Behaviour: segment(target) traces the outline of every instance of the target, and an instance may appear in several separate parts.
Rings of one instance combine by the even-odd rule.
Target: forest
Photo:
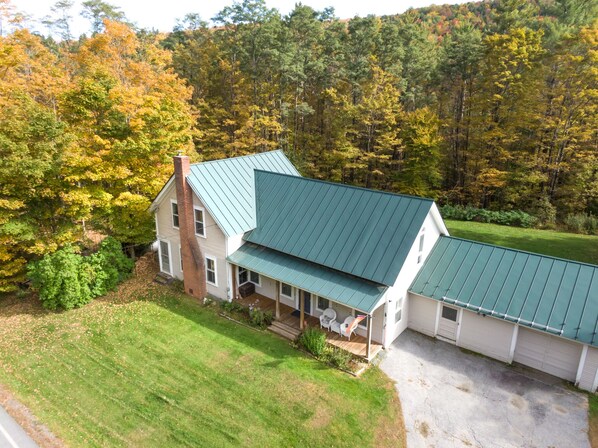
[[[540,226],[555,227],[572,216],[598,216],[598,3],[592,0],[496,0],[412,9],[396,16],[339,18],[330,7],[320,12],[299,3],[285,16],[261,0],[242,0],[222,9],[215,18],[202,18],[190,11],[169,34],[138,28],[116,7],[101,0],[85,0],[83,14],[90,22],[89,34],[73,37],[71,30],[73,0],[59,0],[42,20],[44,33],[8,0],[0,0],[0,291],[8,291],[24,280],[27,263],[70,243],[82,242],[93,232],[110,235],[132,247],[153,241],[153,222],[147,207],[172,173],[171,157],[182,149],[196,162],[281,148],[305,176],[436,199],[442,205],[462,205],[497,211],[522,211],[535,217]]]

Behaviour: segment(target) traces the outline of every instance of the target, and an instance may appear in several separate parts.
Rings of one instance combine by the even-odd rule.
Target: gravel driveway
[[[544,376],[469,353],[465,353],[453,345],[430,338],[407,329],[391,346],[381,364],[381,368],[395,381],[400,396],[407,432],[408,448],[429,447],[443,448],[448,447],[538,447],[589,448],[587,410],[587,397],[583,394],[568,390],[552,377]]]

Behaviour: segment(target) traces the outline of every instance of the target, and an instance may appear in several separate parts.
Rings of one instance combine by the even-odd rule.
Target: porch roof
[[[318,296],[326,298],[366,313],[371,313],[388,288],[385,286],[339,272],[329,268],[261,246],[250,243],[246,243],[226,259],[232,263],[267,277],[270,277]]]

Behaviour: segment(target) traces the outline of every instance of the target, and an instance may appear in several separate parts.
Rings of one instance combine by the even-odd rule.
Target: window
[[[260,276],[258,273],[251,271],[239,266],[238,269],[238,278],[239,286],[248,282],[254,283],[258,286],[261,286],[261,281]]]
[[[179,216],[178,205],[176,201],[171,201],[172,215],[172,221],[173,227],[178,229],[179,227]]]
[[[285,296],[289,298],[292,298],[292,288],[290,285],[283,283],[281,283],[280,286],[280,291],[281,295]]]
[[[215,259],[210,257],[206,257],[206,279],[207,283],[217,286],[216,265],[216,261]]]
[[[417,262],[419,265],[421,262],[423,257],[422,252],[423,254],[424,242],[425,234],[422,233],[420,236],[419,243],[419,252]]]
[[[329,308],[330,304],[329,300],[318,296],[317,299],[317,308],[322,311],[327,310],[325,309]]]
[[[171,274],[170,255],[170,245],[168,241],[160,241],[159,246],[160,266],[160,270],[165,273]]]
[[[180,265],[180,269],[182,273],[183,270],[183,262],[182,249],[180,245],[179,246]]]
[[[195,230],[195,234],[199,236],[206,237],[205,228],[204,214],[204,210],[198,207],[194,207],[194,216]]]
[[[251,271],[249,273],[249,277],[250,281],[258,286],[261,286],[260,280],[260,276],[258,273]]]
[[[246,269],[239,266],[238,269],[238,278],[239,286],[243,284],[248,282],[248,272]]]
[[[448,320],[455,322],[457,321],[457,318],[458,310],[450,307],[444,306],[443,305],[442,312],[442,317]]]
[[[366,317],[366,318],[362,320],[358,323],[358,328],[365,329],[363,330],[367,329],[367,327],[369,319],[366,314]],[[353,316],[355,317],[359,315],[364,315],[365,313],[362,312],[354,309],[353,312]]]
[[[395,317],[395,323],[401,322],[400,321],[402,317],[402,310],[403,298],[401,297],[397,302],[396,306]]]

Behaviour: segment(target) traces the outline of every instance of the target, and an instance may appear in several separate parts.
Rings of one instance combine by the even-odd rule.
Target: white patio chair
[[[340,335],[347,337],[350,341],[350,337],[357,327],[358,326],[356,326],[349,331],[349,329],[352,325],[352,324],[355,319],[356,318],[352,316],[348,316],[341,325],[340,328]]]
[[[337,316],[335,310],[331,308],[327,308],[319,317],[320,321],[320,326],[321,328],[330,329],[332,324],[335,322]]]

